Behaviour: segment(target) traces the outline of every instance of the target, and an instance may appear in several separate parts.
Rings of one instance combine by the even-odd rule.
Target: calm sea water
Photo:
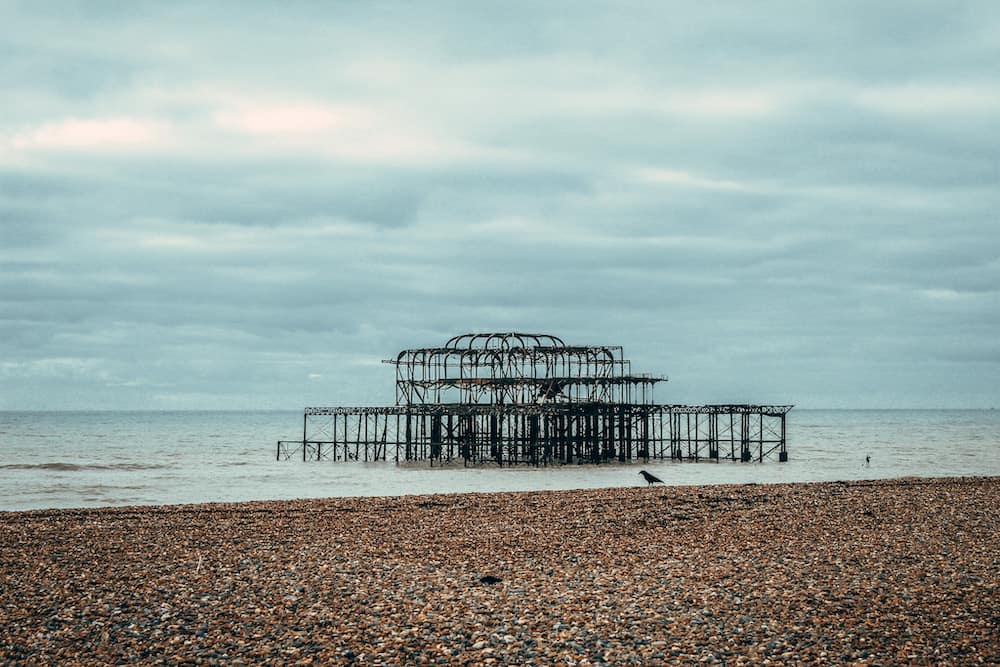
[[[842,480],[923,476],[1000,475],[1000,411],[843,411],[793,410],[787,418],[789,463],[660,463],[598,466],[580,465],[543,468],[430,468],[424,465],[275,461],[276,440],[295,437],[302,420],[301,412],[0,412],[0,510],[304,498],[315,497],[612,487],[642,484],[638,469],[646,468],[672,485]]]

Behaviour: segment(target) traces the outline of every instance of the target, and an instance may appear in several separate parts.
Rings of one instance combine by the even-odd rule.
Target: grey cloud
[[[54,196],[78,195],[84,188],[84,184],[63,174],[27,169],[21,170],[9,168],[0,168],[0,197],[7,199],[43,201]]]
[[[953,10],[931,5],[777,3],[764,17],[758,7],[496,6],[480,13],[406,4],[241,8],[241,22],[228,21],[233,6],[149,3],[124,12],[112,5],[71,5],[78,31],[28,5],[7,9],[19,33],[5,42],[0,76],[17,102],[0,127],[0,368],[19,388],[0,393],[0,407],[276,407],[391,400],[391,372],[363,364],[407,347],[438,344],[462,330],[547,330],[576,343],[621,343],[640,369],[671,375],[660,400],[926,405],[935,401],[996,403],[999,245],[996,232],[998,143],[987,97],[964,106],[962,95],[993,78],[998,18],[990,2]],[[211,116],[231,102],[259,99],[391,110],[396,120],[463,149],[413,160],[325,154],[306,142],[273,145],[254,136],[220,136]],[[183,141],[151,150],[18,150],[11,138],[49,122],[92,117],[160,119]],[[907,90],[957,90],[957,100],[922,109]],[[727,93],[759,93],[763,107],[751,113],[726,108]],[[709,92],[718,98],[673,105],[671,96]]]

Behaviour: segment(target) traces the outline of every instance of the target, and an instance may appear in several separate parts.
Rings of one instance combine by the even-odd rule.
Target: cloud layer
[[[932,3],[778,3],[764,7],[574,4],[540,10],[531,4],[475,10],[426,3],[252,8],[239,4],[60,5],[58,11],[27,3],[2,9],[0,153],[0,408],[273,408],[392,402],[392,370],[375,363],[406,347],[435,345],[468,330],[548,331],[574,343],[622,343],[637,369],[671,376],[656,398],[664,402],[788,402],[810,407],[988,407],[1000,404],[1000,134],[995,130],[1000,112],[1000,13],[990,1],[953,7]]]

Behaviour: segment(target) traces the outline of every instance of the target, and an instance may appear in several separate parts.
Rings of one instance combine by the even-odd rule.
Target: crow
[[[643,470],[638,473],[643,476],[648,485],[651,485],[655,483],[665,483],[661,479],[651,474],[644,470]]]

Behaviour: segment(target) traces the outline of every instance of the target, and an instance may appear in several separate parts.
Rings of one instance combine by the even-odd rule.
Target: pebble
[[[1000,477],[769,485],[734,485],[313,500],[0,513],[0,664],[38,663],[353,664],[753,664],[850,663],[1000,664]],[[485,571],[498,580],[492,586],[479,583]]]

